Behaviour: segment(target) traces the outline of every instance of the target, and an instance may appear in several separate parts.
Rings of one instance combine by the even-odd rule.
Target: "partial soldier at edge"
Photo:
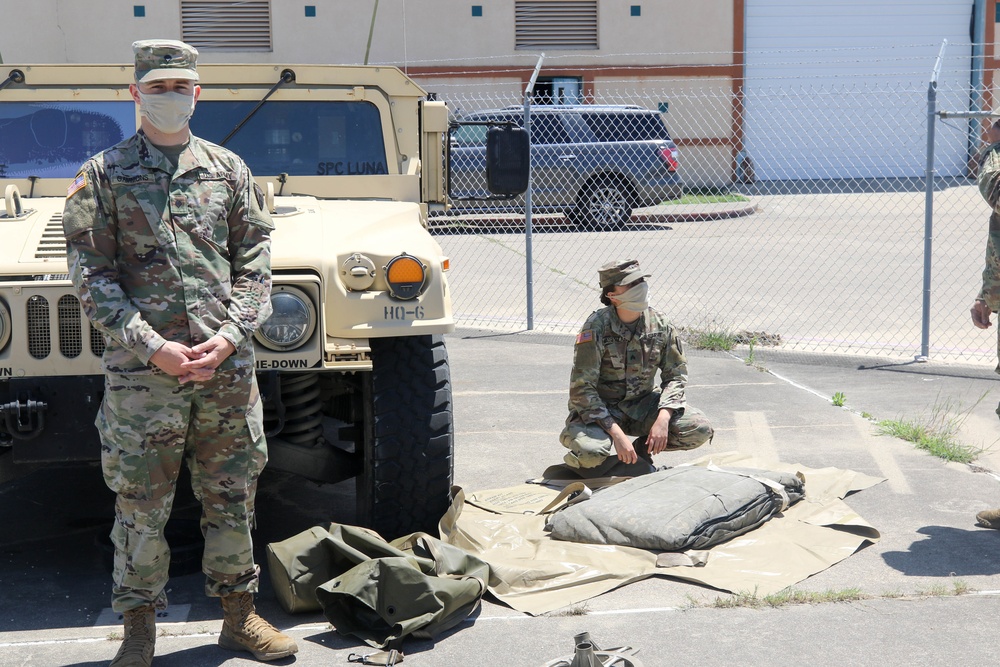
[[[981,156],[978,178],[978,185],[981,195],[991,207],[984,269],[982,273],[982,286],[971,308],[972,321],[977,328],[986,329],[992,326],[991,317],[992,313],[1000,311],[1000,121],[987,121],[985,128],[986,147]],[[977,524],[985,528],[1000,529],[1000,508],[981,511],[976,516]],[[1000,331],[998,331],[998,361],[1000,361]],[[995,370],[1000,374],[1000,362]],[[996,411],[1000,418],[1000,404]]]

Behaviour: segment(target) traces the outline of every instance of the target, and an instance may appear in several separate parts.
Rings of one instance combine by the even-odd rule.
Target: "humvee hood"
[[[347,256],[356,253],[387,259],[404,252],[429,260],[437,259],[442,253],[440,247],[418,223],[421,210],[417,204],[408,202],[319,200],[311,197],[275,198],[276,213],[272,217],[276,227],[272,235],[272,270],[312,269],[322,274],[333,275]]]

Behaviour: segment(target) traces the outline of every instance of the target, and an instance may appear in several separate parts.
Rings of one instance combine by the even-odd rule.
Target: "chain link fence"
[[[974,171],[980,143],[979,120],[937,119],[932,193],[933,243],[925,237],[929,81],[935,48],[920,75],[888,76],[873,64],[868,74],[808,81],[768,79],[685,78],[650,83],[631,89],[619,82],[602,81],[582,101],[591,114],[582,117],[573,107],[530,105],[533,142],[532,210],[526,215],[523,198],[497,202],[463,201],[447,215],[432,219],[432,228],[452,262],[454,306],[459,325],[495,329],[575,333],[588,313],[599,307],[596,270],[609,259],[636,257],[651,274],[651,302],[691,335],[714,333],[787,350],[913,358],[921,353],[925,267],[929,258],[929,356],[934,359],[990,364],[996,353],[994,334],[973,328],[968,311],[980,285],[989,211],[975,187]],[[524,118],[524,100],[515,86],[491,88],[435,85],[458,118]],[[483,175],[473,165],[486,128],[459,128],[453,132],[453,195],[467,196],[485,191]],[[935,87],[938,110],[977,111],[983,91],[973,89],[967,64],[947,70]],[[623,122],[620,104],[632,108],[633,119]],[[660,130],[636,109],[650,110]]]

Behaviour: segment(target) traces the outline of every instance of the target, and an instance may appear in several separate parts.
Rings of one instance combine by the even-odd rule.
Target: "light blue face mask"
[[[631,311],[638,312],[644,312],[648,307],[648,285],[645,281],[633,286],[621,294],[614,297],[618,302],[618,307]]]
[[[181,131],[188,123],[193,114],[195,103],[194,95],[187,95],[175,92],[167,92],[155,94],[145,94],[139,91],[140,105],[140,114],[146,117],[152,125],[165,134],[174,134]]]

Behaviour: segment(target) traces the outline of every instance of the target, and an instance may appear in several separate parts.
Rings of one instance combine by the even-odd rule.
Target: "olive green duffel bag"
[[[372,646],[383,648],[407,635],[430,638],[456,625],[477,609],[489,579],[489,566],[477,557],[424,533],[414,533],[388,543],[371,530],[333,523],[328,531],[317,526],[282,542],[268,544],[267,551],[271,579],[280,604],[288,612],[321,610],[340,634],[355,636]]]

